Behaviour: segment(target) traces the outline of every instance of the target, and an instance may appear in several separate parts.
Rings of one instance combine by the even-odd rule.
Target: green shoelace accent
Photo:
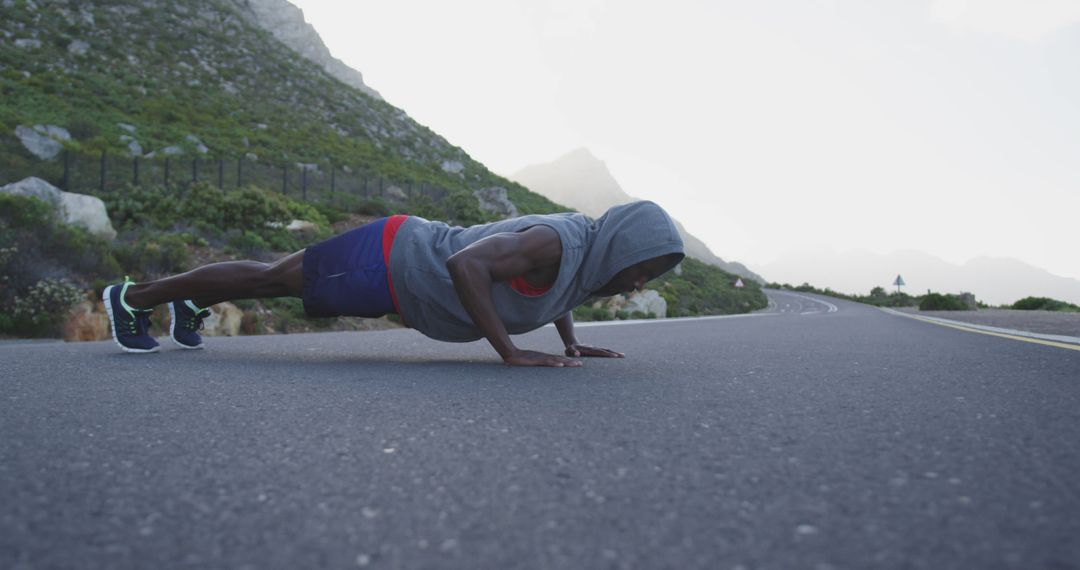
[[[193,316],[180,323],[185,330],[194,331],[201,329],[203,324],[203,319],[210,315],[210,310],[204,309],[198,312]]]

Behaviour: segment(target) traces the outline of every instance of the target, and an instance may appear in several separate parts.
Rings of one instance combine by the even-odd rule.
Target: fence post
[[[282,185],[282,193],[287,196],[287,164],[283,166]]]
[[[107,165],[106,164],[106,151],[102,150],[101,156],[100,169],[100,187],[99,189],[102,194],[105,190]]]
[[[242,170],[243,158],[239,158],[237,161],[237,181],[236,186],[238,190],[242,186]]]
[[[164,185],[167,189],[169,185],[170,167],[170,158],[166,157],[165,161],[164,174]]]
[[[219,158],[218,171],[218,181],[219,189],[223,190],[223,183],[224,163],[223,159]]]
[[[302,173],[302,198],[305,202],[307,199],[307,172],[308,170],[306,166],[301,167]]]
[[[196,183],[198,180],[197,158],[192,158],[192,183]]]
[[[365,198],[368,196],[368,181],[367,176],[366,174],[361,177],[362,183],[362,193]]]
[[[134,155],[133,160],[133,186],[139,186],[139,157]]]
[[[63,156],[63,189],[70,192],[70,165],[69,150],[65,149]]]

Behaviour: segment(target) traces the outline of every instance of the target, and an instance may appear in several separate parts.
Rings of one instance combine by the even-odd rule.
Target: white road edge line
[[[953,320],[936,317],[921,315],[913,315],[891,309],[884,307],[878,307],[882,310],[888,313],[917,320],[925,319],[963,328],[968,328],[997,333],[1036,339],[1080,345],[1080,337],[1044,334],[1005,328],[974,324]]]
[[[781,294],[794,296],[806,300],[826,305],[828,308],[827,313],[838,312],[838,307],[830,302],[799,294],[786,291],[777,291],[777,293]],[[816,314],[821,312],[815,313],[800,313],[803,314]]]
[[[622,320],[574,322],[575,328],[584,327],[611,326],[636,325],[643,324],[660,324],[678,322],[698,322],[711,320],[732,319],[765,316],[779,315],[781,313],[752,313],[729,315],[717,315],[697,317],[680,317],[674,318],[652,319]],[[549,323],[544,327],[554,327],[554,323]]]

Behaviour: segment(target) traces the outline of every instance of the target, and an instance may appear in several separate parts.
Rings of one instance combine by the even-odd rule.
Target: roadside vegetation
[[[745,313],[764,308],[769,304],[760,284],[748,279],[743,279],[744,286],[740,289],[734,285],[740,278],[719,268],[688,257],[674,270],[649,283],[647,289],[656,290],[667,304],[666,317],[687,317]],[[577,307],[573,314],[576,321],[597,321],[656,318],[650,314],[612,309],[607,303],[602,301]]]
[[[770,283],[768,287],[777,289],[813,293],[880,307],[917,307],[921,310],[947,310],[952,311],[973,310],[977,307],[986,308],[984,304],[977,304],[973,307],[970,303],[966,302],[961,295],[934,293],[930,292],[924,295],[913,296],[903,292],[887,292],[883,287],[874,287],[868,295],[854,295],[837,292],[829,288],[817,288],[807,283],[797,286],[788,284]]]
[[[1020,310],[1036,310],[1066,312],[1080,312],[1080,306],[1060,300],[1044,297],[1027,297],[1019,300],[1012,304],[993,307],[981,302],[976,302],[974,307],[960,295],[929,292],[924,295],[913,296],[902,292],[887,292],[881,287],[874,287],[868,295],[854,295],[837,292],[829,288],[818,288],[806,283],[795,287],[789,284],[771,283],[766,287],[777,289],[814,293],[880,307],[917,307],[923,311],[959,311],[994,308]]]
[[[1060,300],[1044,297],[1027,297],[1015,302],[1010,308],[1017,310],[1036,310],[1066,312],[1080,312],[1080,306]]]
[[[680,272],[671,271],[649,284],[649,288],[657,290],[667,303],[667,317],[679,317],[745,313],[764,308],[769,304],[763,292],[760,284],[750,279],[742,279],[743,287],[738,289],[735,285],[740,278],[717,267],[706,264],[696,259],[687,257],[680,265]]]
[[[392,205],[380,199],[353,200],[340,204],[311,205],[255,187],[224,191],[205,185],[193,185],[181,193],[171,190],[126,188],[103,197],[118,235],[112,242],[60,221],[51,205],[35,198],[0,194],[0,334],[23,337],[57,336],[71,306],[81,301],[97,302],[105,286],[128,276],[135,280],[149,280],[185,271],[201,264],[241,258],[268,261],[334,235],[333,223],[363,222],[373,217],[408,211],[408,204]],[[250,333],[307,330],[332,327],[332,319],[313,320],[302,325],[302,306],[286,301],[253,301],[243,304],[254,314],[265,315],[244,329]],[[290,221],[300,219],[311,223],[300,232],[286,229]]]
[[[378,217],[396,214],[408,214],[447,219],[466,225],[493,221],[476,207],[476,202],[388,201],[381,198],[360,199],[342,194],[333,201],[306,203],[254,186],[225,190],[203,183],[178,189],[126,187],[101,195],[118,236],[113,242],[61,222],[51,205],[35,198],[0,194],[0,335],[23,337],[59,337],[70,307],[81,302],[97,303],[105,286],[127,276],[139,282],[186,271],[202,264],[235,259],[273,260]],[[765,307],[767,302],[758,284],[747,279],[743,289],[733,287],[738,277],[690,258],[681,263],[680,275],[673,271],[650,284],[667,302],[669,317],[740,313]],[[248,334],[326,330],[351,330],[358,327],[356,319],[307,319],[299,299],[243,300],[233,303],[244,312],[241,333]],[[581,306],[574,314],[580,321],[651,317],[646,314]],[[287,229],[293,219],[308,222],[301,231]],[[159,311],[153,319],[160,327],[165,311]]]
[[[828,288],[818,288],[808,283],[795,286],[785,283],[768,283],[768,288],[818,294],[881,307],[909,307],[918,305],[922,299],[902,292],[887,292],[881,287],[874,287],[868,295],[854,295],[842,293]]]

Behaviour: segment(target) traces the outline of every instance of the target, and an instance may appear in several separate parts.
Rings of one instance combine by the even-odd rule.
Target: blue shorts
[[[303,258],[303,284],[302,297],[304,309],[308,316],[317,318],[343,316],[351,316],[376,318],[395,311],[383,249],[383,232],[387,219],[383,218],[329,239],[306,249]]]

